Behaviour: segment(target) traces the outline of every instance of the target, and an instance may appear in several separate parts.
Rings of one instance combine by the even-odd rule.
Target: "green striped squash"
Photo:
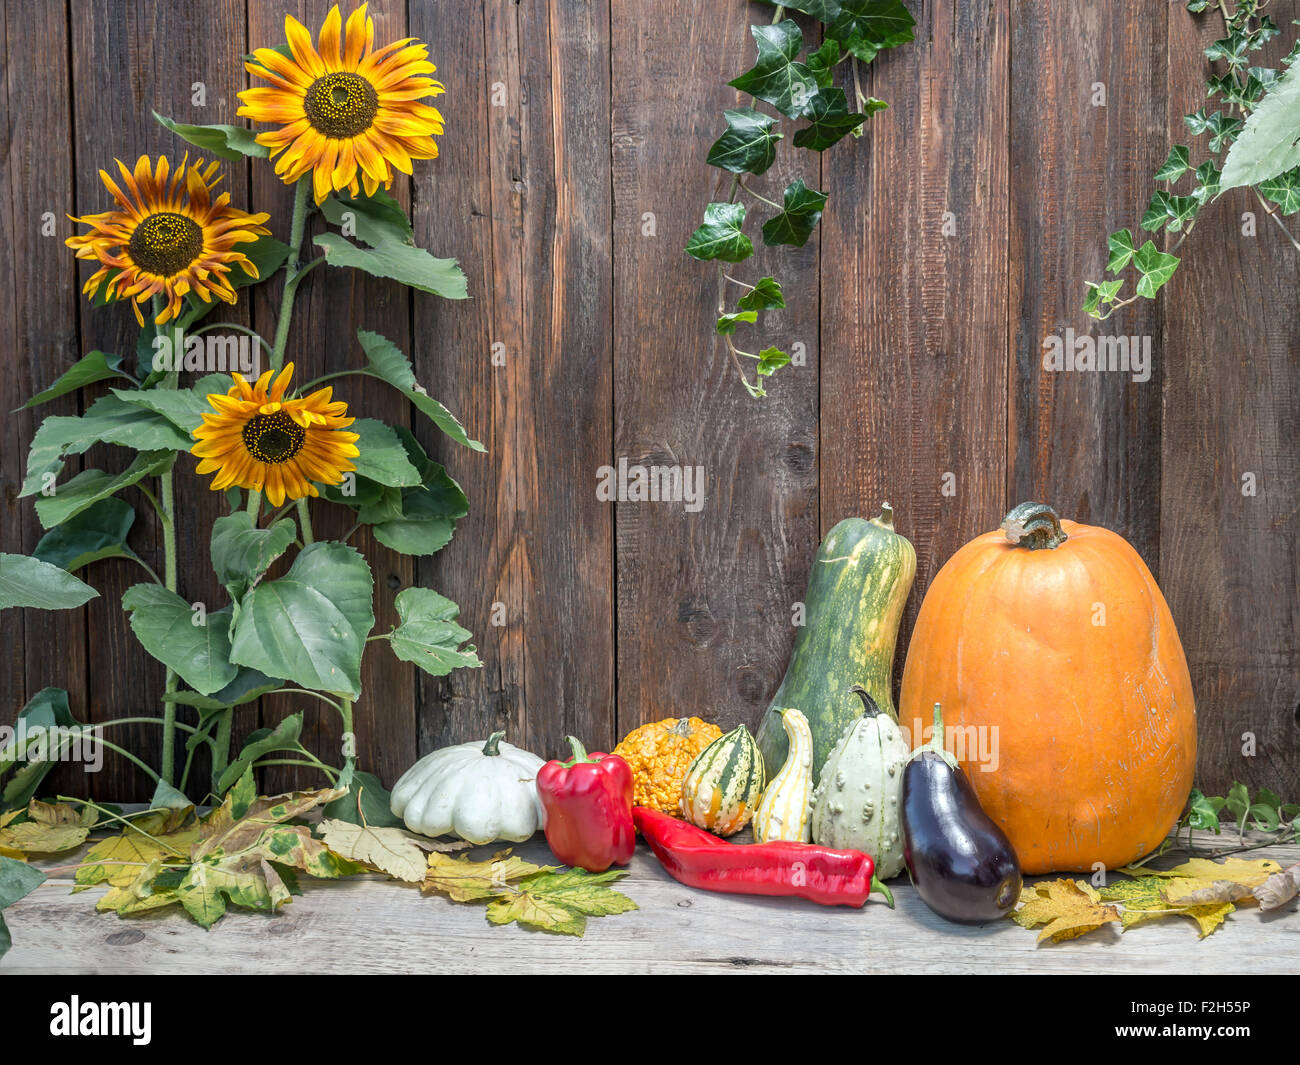
[[[757,743],[744,724],[713,741],[693,759],[683,781],[680,809],[686,821],[720,836],[729,836],[739,831],[749,823],[760,798],[764,780],[764,764]]]
[[[848,518],[833,526],[814,557],[805,598],[805,624],[798,632],[786,674],[760,724],[756,739],[769,770],[784,764],[788,744],[779,714],[783,707],[798,707],[807,716],[813,737],[813,776],[816,784],[833,747],[862,713],[862,705],[850,689],[856,684],[862,685],[881,709],[894,721],[898,720],[892,698],[892,670],[898,629],[916,571],[916,553],[911,543],[893,529],[893,509],[886,503],[875,519]]]

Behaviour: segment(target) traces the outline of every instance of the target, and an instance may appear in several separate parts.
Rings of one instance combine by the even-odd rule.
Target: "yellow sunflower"
[[[122,188],[102,169],[99,175],[118,206],[114,210],[71,220],[91,227],[88,233],[74,235],[65,241],[80,259],[96,259],[101,265],[82,289],[92,298],[103,284],[108,300],[131,299],[136,318],[143,325],[140,304],[158,294],[167,300],[155,323],[163,325],[178,314],[184,297],[191,292],[207,303],[214,296],[232,305],[237,297],[227,275],[236,263],[251,277],[258,278],[257,267],[236,247],[268,233],[266,213],[250,214],[230,207],[227,192],[213,199],[212,192],[221,179],[216,161],[205,166],[202,158],[189,165],[187,154],[173,173],[164,155],[152,166],[148,156],[140,156],[133,173],[118,159]]]
[[[355,419],[346,416],[347,404],[342,401],[331,401],[332,389],[327,387],[300,398],[283,398],[294,366],[288,362],[272,383],[272,371],[266,371],[252,386],[238,373],[232,374],[235,383],[226,394],[211,394],[206,397],[216,413],[203,413],[204,424],[191,433],[198,442],[190,450],[201,460],[197,468],[199,475],[217,471],[210,488],[221,491],[232,486],[262,491],[272,506],[280,506],[284,500],[319,495],[313,481],[330,485],[339,484],[344,474],[357,468],[348,460],[359,455],[356,433],[344,431]]]
[[[313,45],[309,31],[292,16],[286,16],[285,27],[291,58],[271,49],[257,49],[246,70],[272,84],[240,92],[239,115],[280,126],[255,138],[277,156],[276,173],[289,185],[311,171],[316,203],[320,204],[333,189],[359,195],[358,178],[369,195],[393,182],[392,166],[411,175],[413,159],[433,159],[439,152],[432,135],[443,133],[442,114],[420,100],[443,93],[443,85],[427,76],[437,69],[428,60],[427,46],[410,37],[373,51],[374,25],[363,4],[349,15],[344,28],[337,5],[331,9],[319,34],[319,52]]]

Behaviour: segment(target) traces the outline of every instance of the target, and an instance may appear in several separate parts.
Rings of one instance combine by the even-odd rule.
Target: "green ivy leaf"
[[[1167,201],[1167,209],[1170,215],[1166,228],[1171,232],[1180,230],[1198,214],[1200,204],[1198,200],[1191,196],[1182,196],[1170,195]]]
[[[716,331],[719,335],[733,335],[738,325],[744,323],[755,323],[757,319],[757,311],[741,311],[736,313],[724,313],[717,318]]]
[[[841,0],[839,12],[831,24],[828,33],[841,44],[844,49],[863,62],[871,62],[879,52],[913,40],[914,19],[901,0]]]
[[[460,610],[454,602],[431,589],[412,587],[401,591],[394,601],[401,621],[389,636],[393,652],[400,660],[412,662],[433,676],[442,676],[459,667],[481,667],[474,645],[461,646],[473,635],[454,621]]]
[[[91,384],[114,377],[131,378],[123,367],[122,355],[108,354],[97,350],[88,353],[62,374],[51,386],[32,397],[20,409],[29,409]]]
[[[103,499],[108,497],[148,476],[157,475],[174,461],[174,451],[150,451],[138,454],[129,466],[119,474],[111,475],[97,469],[84,470],[57,488],[54,495],[38,499],[35,504],[36,513],[43,526],[48,529],[63,523]]]
[[[1132,232],[1126,228],[1111,234],[1108,238],[1109,256],[1106,270],[1114,274],[1119,273],[1131,260],[1135,251]]]
[[[155,583],[141,583],[128,588],[122,598],[123,608],[129,612],[132,630],[147,652],[174,671],[191,687],[201,694],[210,695],[234,679],[238,670],[230,661],[229,627],[231,607],[205,614],[200,624],[191,605],[175,593]]]
[[[210,549],[212,565],[220,583],[231,590],[236,598],[242,596],[249,584],[258,579],[297,537],[297,526],[292,518],[282,518],[266,528],[255,527],[252,515],[243,510],[218,518],[213,522]]]
[[[787,117],[797,118],[803,115],[819,88],[816,77],[808,67],[795,59],[802,47],[802,32],[793,20],[787,19],[775,24],[750,26],[750,30],[757,45],[758,56],[754,67],[727,84],[770,104]]]
[[[0,610],[17,607],[51,610],[75,608],[98,596],[98,592],[62,568],[29,556],[0,552]]]
[[[786,304],[781,286],[771,275],[760,279],[749,291],[737,301],[737,307],[742,310],[752,310],[759,311],[771,308],[784,308]]]
[[[411,288],[450,299],[468,299],[467,278],[454,259],[438,259],[425,250],[403,242],[386,240],[372,248],[363,248],[349,242],[339,234],[328,232],[316,236],[313,243],[324,250],[327,262],[332,266],[356,268],[376,277],[392,279]]]
[[[1083,308],[1084,312],[1094,317],[1101,317],[1099,310],[1101,304],[1113,302],[1116,298],[1123,284],[1122,279],[1113,281],[1096,283],[1087,282],[1088,293]]]
[[[757,373],[761,376],[770,376],[779,368],[789,364],[791,360],[787,353],[775,347],[770,347],[760,351],[757,367]]]
[[[227,161],[237,162],[246,157],[269,158],[269,148],[256,142],[256,132],[246,128],[227,125],[191,125],[174,121],[153,111],[154,119],[187,142]]]
[[[303,549],[283,577],[261,583],[246,594],[234,623],[230,661],[312,690],[336,692],[354,699],[360,694],[360,663],[364,642],[374,624],[372,605],[373,585],[370,569],[362,556],[347,545],[319,541]]]
[[[760,174],[766,171],[775,160],[776,144],[784,136],[774,129],[774,119],[750,107],[723,111],[728,128],[710,149],[707,159],[708,164],[731,172]]]
[[[1166,160],[1156,172],[1154,179],[1158,181],[1175,181],[1190,169],[1188,147],[1176,144],[1171,150]]]
[[[431,397],[416,380],[410,361],[394,343],[380,334],[359,329],[357,335],[369,363],[368,375],[379,378],[400,391],[427,417],[455,442],[480,452],[487,450],[479,441],[471,439],[458,419],[439,402]]]
[[[1259,190],[1262,195],[1271,201],[1278,204],[1283,215],[1289,215],[1300,210],[1300,166],[1259,183]]]
[[[1212,160],[1207,160],[1197,168],[1196,173],[1198,184],[1191,195],[1203,206],[1220,193],[1220,184],[1221,172]]]
[[[788,244],[801,247],[805,244],[820,219],[828,195],[807,187],[800,177],[785,188],[783,210],[765,223],[762,228],[764,243],[768,245]]]
[[[83,511],[75,517],[51,530],[42,537],[33,553],[34,557],[71,573],[95,561],[110,557],[136,558],[125,542],[135,519],[135,509],[123,499],[104,499]]]
[[[805,64],[816,80],[819,89],[824,89],[832,86],[833,76],[833,68],[839,61],[841,57],[841,49],[838,41],[828,37],[823,43],[821,47],[807,56]]]
[[[795,0],[791,3],[782,3],[778,0],[760,0],[770,6],[781,6],[787,9],[807,14],[825,23],[831,22],[840,13],[840,5],[839,0]]]
[[[1167,191],[1156,189],[1140,222],[1142,228],[1150,232],[1158,232],[1170,218],[1172,212],[1169,205],[1170,197]]]
[[[809,124],[796,131],[792,140],[795,146],[821,152],[860,127],[869,115],[862,113],[849,111],[843,90],[833,87],[821,90],[811,102],[808,111]],[[880,105],[871,109],[878,110],[888,106],[879,101],[871,102]]]
[[[1180,262],[1176,256],[1160,251],[1149,239],[1135,254],[1134,263],[1141,275],[1137,285],[1137,294],[1144,298],[1152,299],[1164,284],[1168,282]]]
[[[753,242],[741,231],[746,213],[743,204],[713,202],[706,206],[703,223],[691,234],[685,249],[689,255],[701,261],[720,260],[727,262],[738,262],[753,254]]]

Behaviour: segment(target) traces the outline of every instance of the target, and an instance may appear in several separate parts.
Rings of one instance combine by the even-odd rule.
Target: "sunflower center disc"
[[[300,426],[285,412],[281,410],[269,415],[257,414],[244,425],[242,432],[242,439],[249,453],[258,461],[270,464],[283,463],[294,457],[301,449],[305,439],[305,430]]]
[[[147,216],[135,229],[130,239],[129,250],[132,261],[143,270],[167,278],[184,271],[203,251],[203,231],[195,221],[184,215],[168,212],[159,212]]]
[[[376,90],[366,78],[351,72],[332,72],[319,78],[308,87],[303,103],[306,116],[316,130],[328,137],[345,139],[357,136],[370,128],[379,104]]]

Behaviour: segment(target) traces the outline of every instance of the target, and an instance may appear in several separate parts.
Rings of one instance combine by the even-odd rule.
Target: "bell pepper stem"
[[[575,737],[571,735],[566,737],[567,740],[570,745],[572,754],[572,760],[569,765],[590,761],[587,751],[581,742]]]
[[[891,889],[873,873],[871,881],[871,890],[878,893],[885,899],[888,906],[891,910],[895,908],[895,901]]]

